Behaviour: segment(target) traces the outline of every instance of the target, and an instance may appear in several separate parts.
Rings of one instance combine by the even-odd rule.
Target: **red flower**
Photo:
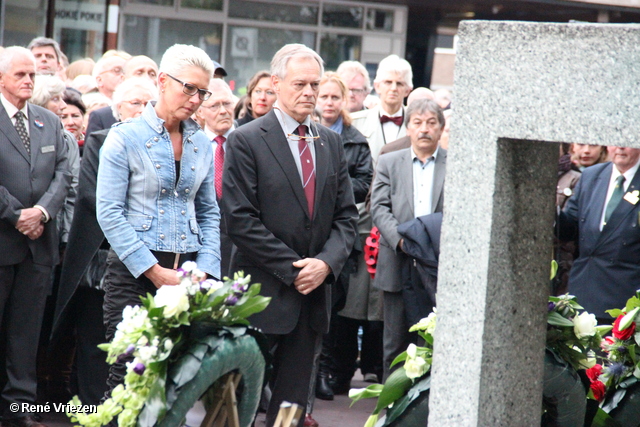
[[[590,386],[593,393],[595,399],[600,402],[602,401],[605,395],[606,389],[605,384],[600,381],[593,381]]]
[[[593,366],[593,367],[586,370],[586,374],[589,379],[593,382],[596,381],[602,372],[602,367],[599,363]]]
[[[622,313],[614,322],[612,332],[614,336],[620,340],[625,340],[630,338],[634,334],[636,326],[634,321],[630,326],[623,330],[619,330],[619,324],[624,316]]]

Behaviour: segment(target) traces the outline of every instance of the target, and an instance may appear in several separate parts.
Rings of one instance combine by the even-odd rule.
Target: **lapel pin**
[[[42,128],[44,126],[42,122],[41,121],[36,119],[37,120],[34,120],[35,125],[39,128]]]
[[[640,191],[636,190],[635,190],[625,194],[624,199],[628,202],[634,205],[636,205],[640,200]]]

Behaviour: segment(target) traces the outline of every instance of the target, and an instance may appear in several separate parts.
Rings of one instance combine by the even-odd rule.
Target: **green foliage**
[[[137,425],[154,425],[161,421],[167,410],[167,399],[165,387],[169,365],[174,364],[172,381],[177,384],[192,378],[198,372],[202,358],[208,348],[206,334],[244,334],[249,323],[246,318],[265,309],[271,299],[259,295],[260,284],[250,285],[250,276],[244,277],[243,273],[236,273],[233,279],[226,278],[224,283],[205,278],[206,274],[199,270],[194,262],[186,262],[178,272],[181,283],[177,286],[162,286],[153,297],[149,294],[141,299],[141,306],[124,308],[123,318],[111,343],[99,345],[101,349],[108,352],[107,361],[112,364],[119,360],[132,360],[127,366],[124,385],[117,386],[112,392],[112,396],[90,414],[72,413],[67,414],[74,423],[89,427],[105,426],[117,415],[119,427],[133,427]],[[81,405],[77,396],[72,399],[73,405]],[[206,329],[193,327],[204,323],[208,324]],[[192,357],[183,357],[188,348]],[[198,347],[198,339],[206,341]]]

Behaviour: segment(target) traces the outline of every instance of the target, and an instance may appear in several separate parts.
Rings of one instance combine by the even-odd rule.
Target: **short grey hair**
[[[204,50],[192,45],[175,44],[167,49],[163,55],[159,67],[159,71],[166,74],[177,75],[181,74],[184,70],[190,67],[198,67],[205,71],[211,79],[215,69],[213,62]]]
[[[271,62],[271,74],[282,80],[286,79],[287,67],[288,62],[293,58],[309,58],[314,60],[318,63],[320,71],[320,75],[324,74],[323,60],[315,51],[302,44],[287,44],[280,49],[274,56]]]
[[[347,76],[356,75],[361,74],[365,81],[365,89],[367,93],[371,93],[371,86],[370,77],[368,71],[363,64],[358,61],[343,61],[339,66],[336,72],[343,80],[347,81]]]
[[[66,88],[65,83],[58,77],[54,75],[38,75],[34,83],[33,94],[29,101],[34,104],[45,108],[48,102],[54,97],[58,95],[62,96]]]
[[[405,60],[396,55],[389,55],[380,62],[376,74],[375,82],[379,82],[383,80],[387,74],[391,73],[400,75],[409,88],[413,88],[412,76],[412,68],[408,61]]]
[[[29,49],[19,46],[11,46],[4,49],[0,54],[0,73],[4,74],[8,72],[11,68],[14,58],[18,56],[25,56],[31,59],[34,65],[34,70],[36,65],[36,60],[33,54]]]
[[[137,88],[146,90],[150,96],[152,100],[157,100],[158,96],[158,89],[149,79],[140,77],[133,77],[124,81],[116,87],[112,97],[111,109],[115,118],[120,119],[118,108],[123,101],[126,94],[131,91]]]
[[[405,126],[408,127],[411,117],[415,114],[421,115],[427,112],[431,112],[436,116],[441,129],[445,127],[445,120],[442,108],[434,100],[426,99],[419,99],[412,102],[407,108],[406,113]]]
[[[224,80],[217,78],[213,78],[212,80],[211,78],[208,88],[211,92],[215,94],[216,92],[221,91],[227,92],[228,96],[233,96],[233,93],[230,87]]]
[[[55,40],[50,38],[44,37],[36,37],[31,41],[27,47],[30,50],[36,47],[40,47],[49,46],[53,47],[54,51],[55,51],[57,60],[60,65],[63,61],[63,54],[60,47],[59,43]]]

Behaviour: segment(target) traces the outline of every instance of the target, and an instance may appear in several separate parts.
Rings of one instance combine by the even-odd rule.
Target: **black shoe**
[[[349,391],[351,387],[350,386],[350,380],[348,381],[336,381],[333,386],[333,391],[334,395],[341,395],[348,394]]]
[[[323,372],[319,372],[317,377],[316,386],[316,398],[323,400],[334,400],[334,393],[330,383],[330,378],[329,374]]]

